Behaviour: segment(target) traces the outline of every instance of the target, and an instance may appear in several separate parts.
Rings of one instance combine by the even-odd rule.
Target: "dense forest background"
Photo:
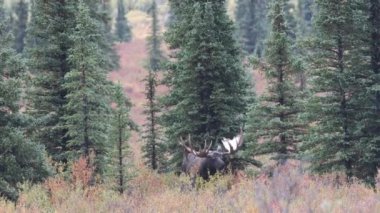
[[[0,198],[0,210],[63,211],[126,211],[179,210],[185,206],[195,210],[210,211],[221,209],[227,211],[316,210],[329,211],[377,209],[380,202],[378,171],[380,164],[380,77],[380,1],[376,0],[274,0],[270,1],[258,0],[199,1],[187,0],[108,0],[55,1],[33,0],[0,0]],[[231,174],[218,175],[207,182],[201,181],[194,190],[185,176],[178,177],[184,152],[178,140],[191,134],[195,148],[203,148],[203,141],[211,141],[213,149],[219,149],[221,138],[233,138],[243,127],[245,141],[243,147],[229,159]],[[162,205],[165,199],[180,200],[178,205]],[[235,201],[236,207],[222,202],[224,197]],[[354,205],[357,200],[367,204]]]

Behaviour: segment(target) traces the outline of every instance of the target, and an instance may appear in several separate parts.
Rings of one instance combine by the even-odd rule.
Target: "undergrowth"
[[[348,185],[338,180],[337,175],[321,176],[315,176],[305,173],[302,167],[289,164],[275,169],[271,173],[271,177],[264,175],[253,177],[230,175],[218,175],[213,177],[208,182],[197,180],[197,187],[192,188],[189,176],[177,176],[173,174],[157,174],[141,168],[137,176],[128,182],[128,188],[122,196],[105,184],[98,184],[94,186],[85,183],[88,179],[88,173],[76,169],[79,174],[72,174],[73,178],[67,180],[58,176],[47,180],[42,184],[37,185],[23,184],[20,198],[16,204],[0,199],[0,212],[95,212],[376,212],[380,207],[380,193],[361,184],[355,183]]]

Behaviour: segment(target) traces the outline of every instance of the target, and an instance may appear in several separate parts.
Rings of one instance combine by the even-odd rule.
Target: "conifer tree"
[[[78,158],[82,155],[87,156],[94,152],[95,156],[94,162],[90,162],[96,169],[97,173],[103,174],[105,167],[105,156],[107,152],[107,146],[109,141],[107,133],[109,129],[109,102],[108,98],[110,90],[109,83],[106,78],[106,71],[103,65],[105,63],[100,46],[100,42],[102,34],[98,32],[97,25],[93,18],[91,17],[89,7],[81,0],[78,6],[78,12],[76,18],[76,25],[75,30],[70,37],[74,45],[70,48],[68,58],[71,68],[70,72],[66,73],[63,86],[67,91],[65,108],[66,112],[63,118],[69,139],[67,144],[70,149],[70,158]]]
[[[262,144],[254,146],[256,154],[275,154],[274,158],[281,164],[290,158],[294,158],[298,150],[298,144],[300,141],[300,132],[302,125],[298,117],[301,109],[298,100],[298,94],[294,84],[294,77],[295,73],[294,60],[292,56],[290,39],[287,30],[287,26],[285,16],[285,1],[275,1],[271,6],[270,18],[272,27],[269,39],[267,42],[266,57],[267,64],[264,68],[265,76],[268,83],[267,92],[259,99],[250,115],[249,130],[252,140],[263,140]]]
[[[162,123],[165,128],[168,139],[168,151],[174,156],[171,160],[172,166],[177,166],[182,156],[182,150],[178,143],[179,138],[191,134],[194,141],[193,145],[198,147],[203,146],[203,140],[213,141],[214,145],[222,137],[232,138],[238,133],[244,122],[244,115],[247,110],[248,100],[247,96],[249,86],[246,75],[241,65],[239,50],[233,37],[234,30],[233,24],[226,14],[225,1],[185,1],[171,0],[171,8],[176,18],[167,35],[167,40],[171,48],[178,49],[175,55],[176,59],[169,66],[169,70],[165,81],[170,88],[170,94],[163,99],[163,103],[169,110],[162,115]]]
[[[104,31],[103,32],[105,36],[105,41],[104,48],[105,52],[109,55],[109,61],[110,67],[106,70],[111,71],[119,68],[119,56],[113,46],[115,39],[115,38],[112,32],[112,21],[111,12],[112,10],[110,0],[103,0],[102,3],[101,11],[103,11],[103,26]]]
[[[131,31],[126,18],[126,14],[124,2],[123,0],[118,0],[117,10],[116,25],[115,30],[116,28],[116,36],[118,41],[121,42],[127,42],[131,40]]]
[[[98,32],[101,33],[100,47],[104,57],[105,62],[102,66],[105,70],[111,71],[117,69],[119,66],[119,57],[113,47],[113,43],[115,39],[112,32],[112,19],[110,14],[111,8],[110,4],[110,0],[101,0],[103,1],[95,0],[85,0],[90,9],[91,13],[91,17],[96,21]]]
[[[151,30],[151,35],[148,39],[149,63],[147,67],[148,71],[148,75],[145,80],[146,84],[146,92],[147,104],[144,112],[147,117],[147,123],[143,126],[145,127],[144,136],[145,144],[143,148],[144,156],[147,161],[145,162],[148,167],[154,170],[163,169],[164,165],[164,148],[162,142],[161,133],[159,129],[158,122],[158,114],[160,111],[158,104],[156,91],[157,83],[157,76],[158,72],[161,68],[162,58],[162,54],[160,48],[159,29],[159,25],[157,17],[157,12],[156,3],[157,2],[153,1],[151,10],[152,22]]]
[[[368,20],[370,28],[370,44],[371,66],[371,71],[372,69],[374,76],[375,74],[375,85],[372,86],[375,88],[379,88],[380,80],[379,76],[380,72],[380,11],[380,2],[377,0],[370,0],[369,3],[369,15]],[[380,93],[379,89],[375,89],[375,102],[376,110],[379,116],[380,108]]]
[[[356,18],[356,26],[365,26],[366,31],[360,30],[358,34],[360,40],[364,43],[361,47],[364,51],[359,52],[366,58],[371,60],[361,60],[367,62],[363,65],[358,67],[358,73],[363,73],[362,69],[370,71],[365,75],[365,78],[361,77],[357,79],[365,83],[362,87],[359,95],[360,109],[367,109],[362,113],[356,113],[357,133],[359,133],[360,141],[356,145],[357,154],[359,159],[355,163],[355,175],[364,180],[368,184],[375,188],[376,184],[376,179],[380,165],[380,81],[380,10],[380,0],[368,0],[359,3],[361,10],[356,8],[363,13],[362,19]]]
[[[15,48],[17,52],[18,53],[22,53],[24,49],[25,45],[26,30],[27,26],[28,18],[28,3],[23,0],[19,0],[15,8],[15,13],[16,17],[15,24],[14,32],[15,38]]]
[[[284,15],[286,22],[286,27],[287,33],[290,39],[291,39],[292,45],[295,43],[297,35],[298,27],[296,17],[296,8],[293,2],[290,2],[290,0],[279,0],[284,2]],[[273,0],[276,1],[278,0]]]
[[[8,20],[5,16],[3,6],[3,1],[0,1],[0,137],[0,189],[0,196],[15,201],[18,197],[18,184],[25,181],[35,182],[40,181],[49,175],[49,171],[46,162],[46,157],[44,147],[33,142],[26,138],[25,130],[29,121],[28,117],[19,112],[20,106],[20,99],[22,87],[22,82],[21,80],[25,70],[25,66],[20,57],[12,48],[12,44],[13,40],[10,34],[6,29]]]
[[[73,6],[76,1],[55,1],[33,0],[32,7],[31,21],[28,27],[26,54],[27,55],[29,68],[34,75],[31,87],[28,91],[28,107],[27,112],[36,119],[31,129],[33,139],[45,145],[48,152],[55,161],[60,161],[67,162],[67,156],[65,156],[67,142],[68,138],[66,134],[68,129],[64,127],[63,117],[66,113],[63,106],[66,104],[66,89],[62,86],[65,74],[70,71],[70,67],[68,63],[68,50],[71,46],[71,42],[69,36],[72,32],[74,20]]]
[[[372,137],[370,141],[369,140],[370,144],[366,146],[367,149],[372,150],[370,158],[363,158],[366,159],[371,159],[370,166],[367,166],[371,172],[368,172],[373,185],[375,184],[375,179],[378,174],[378,170],[380,167],[380,88],[380,24],[380,0],[371,0],[369,6],[370,15],[369,15],[368,19],[370,27],[371,38],[370,41],[371,69],[372,73],[371,78],[373,82],[370,87],[373,94],[371,100],[374,99],[375,111],[370,114],[373,114],[368,117],[373,119],[372,120],[369,130],[371,133]]]
[[[312,35],[313,31],[313,24],[312,24],[314,4],[314,0],[300,0],[298,4],[298,26],[295,52],[296,56],[299,60],[299,64],[303,67],[300,69],[297,78],[298,83],[299,81],[299,88],[301,92],[305,93],[307,85],[307,77],[306,70],[307,64],[305,58],[307,54],[307,48],[302,47],[303,43]]]
[[[267,11],[268,1],[262,0],[239,0],[237,2],[236,21],[238,25],[242,44],[244,50],[249,54],[255,54],[259,57],[263,56],[264,46],[264,41],[267,35]]]
[[[315,17],[315,31],[313,34],[311,54],[309,57],[312,96],[308,101],[308,106],[307,110],[311,125],[304,148],[307,154],[311,156],[312,168],[315,172],[324,173],[334,171],[339,171],[344,172],[349,180],[354,176],[360,177],[355,172],[362,150],[358,149],[362,137],[359,133],[357,126],[357,116],[363,114],[363,105],[365,102],[360,100],[362,97],[361,91],[365,88],[365,79],[368,75],[368,69],[363,69],[363,62],[366,61],[362,54],[360,53],[363,46],[358,36],[363,33],[359,30],[362,25],[355,21],[362,19],[355,1],[323,0],[316,0],[319,12]]]
[[[300,27],[300,32],[301,36],[306,36],[310,34],[312,30],[313,26],[312,21],[313,15],[313,11],[314,1],[316,0],[300,0],[298,6],[298,12],[300,24],[299,29]]]
[[[111,128],[111,132],[110,137],[114,144],[113,149],[117,152],[114,154],[115,158],[113,165],[117,165],[112,168],[114,170],[112,176],[115,177],[117,185],[116,189],[119,193],[123,194],[126,188],[127,182],[130,178],[131,174],[127,171],[129,163],[125,161],[129,153],[129,147],[127,143],[130,136],[130,130],[136,130],[137,128],[136,124],[130,119],[129,114],[130,109],[132,105],[123,93],[122,87],[118,84],[115,89],[113,98],[116,105],[112,108]]]

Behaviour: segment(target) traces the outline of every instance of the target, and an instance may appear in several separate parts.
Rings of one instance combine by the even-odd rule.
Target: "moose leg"
[[[192,175],[190,176],[191,184],[192,188],[195,188],[196,184],[196,177],[198,176],[194,175]]]

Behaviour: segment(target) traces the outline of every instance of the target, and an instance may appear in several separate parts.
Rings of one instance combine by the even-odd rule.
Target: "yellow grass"
[[[33,186],[25,184],[19,200],[16,204],[0,200],[0,212],[68,212],[72,213],[79,212],[327,212],[377,212],[380,208],[380,194],[360,184],[355,183],[349,186],[345,184],[336,185],[335,176],[318,177],[300,173],[302,168],[288,165],[275,170],[271,178],[261,176],[254,178],[237,179],[229,175],[216,177],[208,183],[200,183],[198,189],[192,188],[187,177],[178,177],[172,174],[158,175],[142,168],[136,177],[130,181],[127,191],[122,195],[112,190],[106,185],[100,185],[93,187],[84,187],[77,183],[64,182],[61,178],[48,179],[45,183]]]

